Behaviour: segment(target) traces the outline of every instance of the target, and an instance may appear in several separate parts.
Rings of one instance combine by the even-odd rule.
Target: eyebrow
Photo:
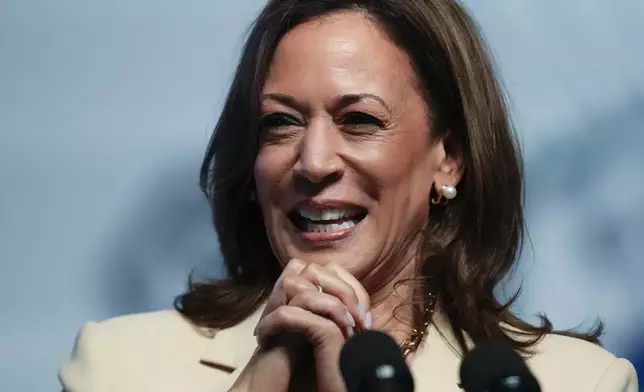
[[[358,94],[344,94],[337,98],[332,104],[331,109],[335,111],[365,100],[373,100],[377,102],[391,113],[391,109],[384,99],[376,95],[368,93],[360,93]],[[289,95],[278,93],[268,93],[263,95],[262,100],[273,100],[291,107],[301,112],[306,112],[307,109],[306,105],[299,101],[294,97]]]

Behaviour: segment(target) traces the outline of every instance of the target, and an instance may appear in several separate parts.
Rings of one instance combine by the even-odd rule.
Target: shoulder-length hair
[[[210,203],[227,275],[224,279],[189,284],[189,291],[178,297],[174,305],[184,316],[199,326],[214,328],[229,328],[247,317],[266,299],[280,272],[280,266],[269,246],[261,212],[250,196],[254,190],[253,168],[259,147],[260,96],[271,61],[279,41],[286,33],[301,23],[336,12],[358,12],[381,26],[391,39],[408,54],[421,85],[428,106],[434,114],[429,128],[439,137],[447,137],[462,150],[465,174],[459,186],[459,197],[441,208],[431,208],[426,240],[425,277],[432,277],[439,302],[462,349],[466,351],[465,334],[475,342],[491,338],[507,339],[515,348],[524,351],[546,334],[553,332],[551,323],[541,315],[542,325],[534,326],[519,319],[509,310],[518,293],[507,303],[499,303],[492,291],[511,270],[520,252],[524,231],[522,170],[520,152],[514,137],[503,95],[487,50],[476,25],[457,0],[271,0],[265,7],[252,26],[222,112],[207,150],[201,170],[201,187]],[[601,332],[601,323],[589,334],[564,333],[596,342]]]

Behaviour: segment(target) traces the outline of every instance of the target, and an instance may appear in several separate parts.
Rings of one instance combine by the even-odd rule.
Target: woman
[[[523,232],[521,167],[503,98],[488,57],[474,24],[456,0],[275,0],[268,3],[253,27],[202,168],[202,187],[212,205],[214,220],[229,276],[224,280],[195,284],[177,300],[175,311],[129,316],[83,327],[72,359],[63,365],[59,376],[68,392],[111,391],[344,391],[337,360],[344,341],[358,331],[371,328],[387,332],[399,342],[420,391],[459,391],[458,368],[463,354],[477,342],[502,337],[525,355],[544,391],[637,391],[637,380],[632,365],[597,346],[600,328],[588,334],[554,332],[545,318],[542,327],[524,323],[494,297],[493,290],[515,263]]]

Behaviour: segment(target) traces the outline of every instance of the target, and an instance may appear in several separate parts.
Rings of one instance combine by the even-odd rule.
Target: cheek
[[[435,166],[431,165],[431,152],[423,140],[411,142],[399,138],[385,141],[369,148],[362,148],[360,155],[356,157],[363,162],[363,167],[367,168],[373,181],[382,192],[394,191],[398,192],[416,189],[430,189]]]
[[[284,159],[284,154],[277,149],[273,148],[261,148],[254,165],[254,179],[260,204],[264,206],[270,203],[270,198],[279,199],[280,189],[280,184],[284,183],[289,170]]]

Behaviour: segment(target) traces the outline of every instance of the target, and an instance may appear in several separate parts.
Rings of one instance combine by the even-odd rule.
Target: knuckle
[[[282,278],[282,282],[281,283],[284,290],[287,291],[292,290],[296,285],[296,278],[292,276],[288,275],[287,275]]]
[[[324,268],[317,264],[313,263],[309,263],[303,268],[302,273],[302,274],[311,275],[316,275]]]
[[[289,306],[284,305],[275,309],[273,313],[276,318],[277,319],[281,322],[288,322],[288,321],[291,317],[291,310]]]
[[[307,263],[302,260],[295,258],[290,260],[287,264],[285,268],[285,272],[288,272],[297,273],[301,270],[306,267]]]
[[[283,290],[286,295],[287,301],[291,301],[294,298],[302,293],[311,290],[307,290],[307,283],[302,278],[295,276],[291,276],[283,282]]]

